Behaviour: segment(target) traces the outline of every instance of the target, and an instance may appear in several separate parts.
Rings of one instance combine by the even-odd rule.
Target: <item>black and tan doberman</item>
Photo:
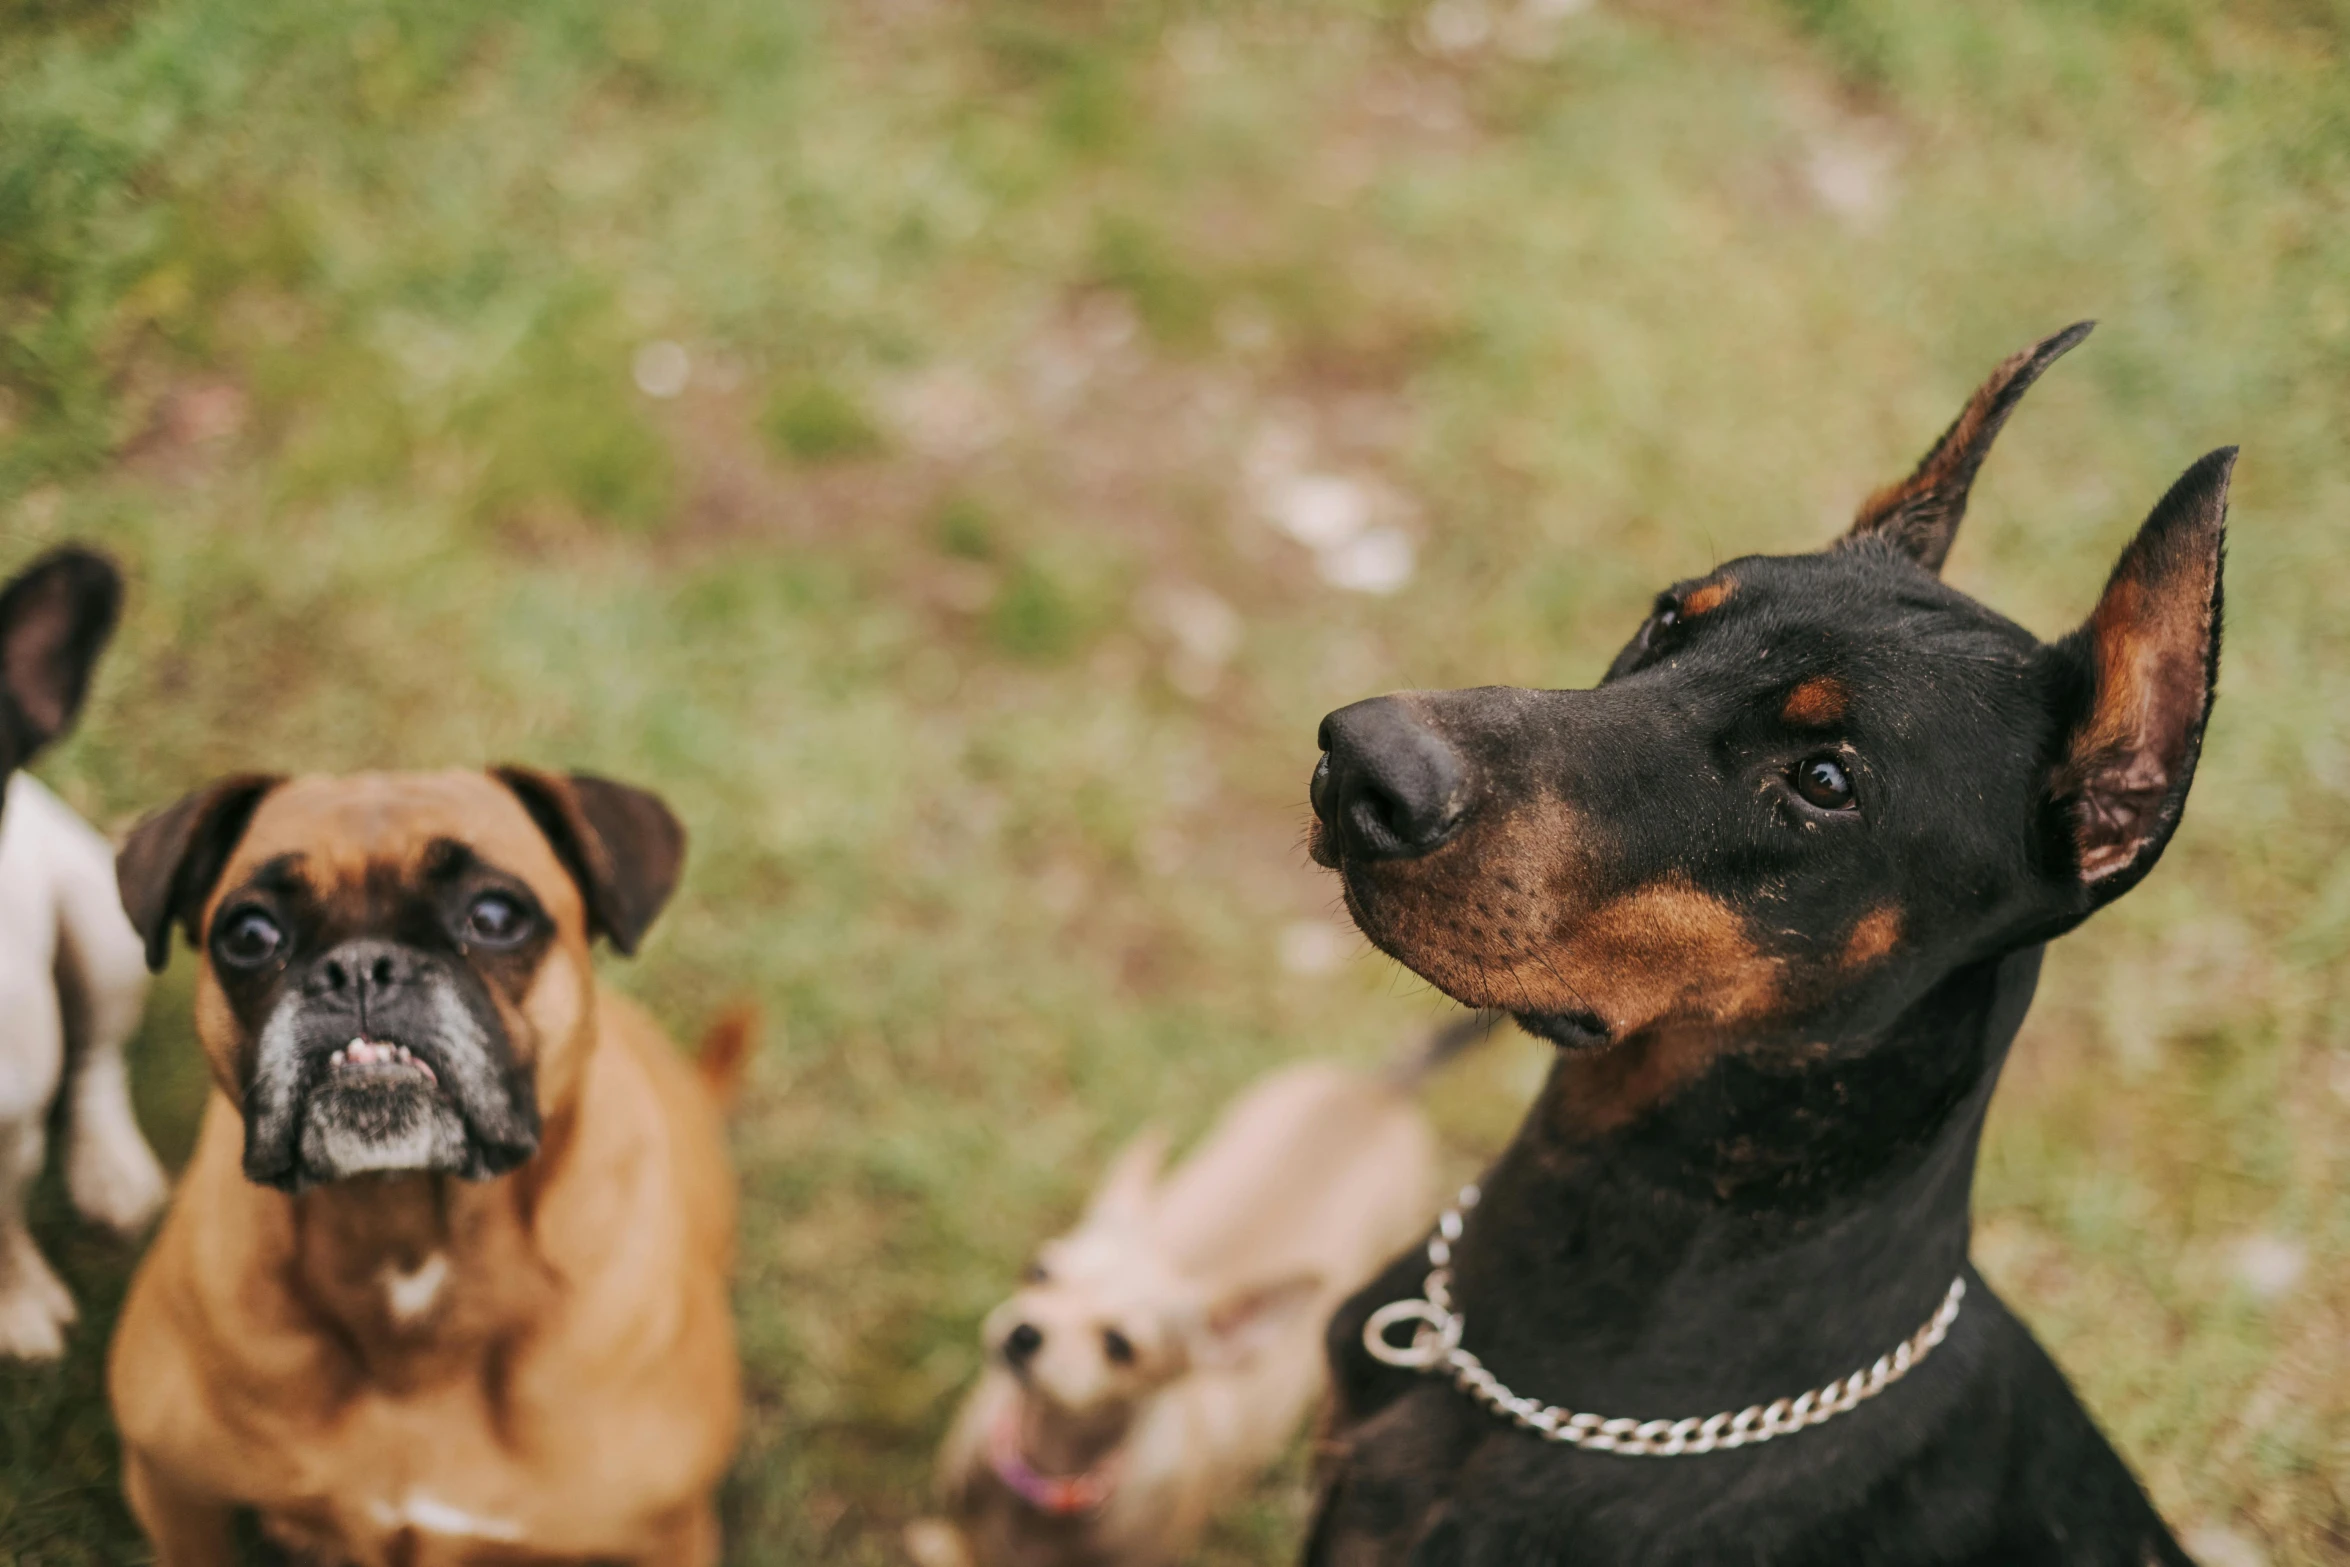
[[[1978,465],[2015,404],[2046,366],[2088,334],[2083,323],[2004,362],[1910,477],[1869,499],[1848,535],[1814,555],[1743,558],[1667,590],[1595,689],[1411,692],[1347,706],[1323,722],[1312,847],[1370,940],[1462,1003],[1507,1011],[1560,1050],[1548,1083],[1451,1248],[1441,1309],[1405,1307],[1375,1356],[1363,1330],[1375,1309],[1421,1298],[1432,1260],[1415,1249],[1341,1310],[1329,1331],[1338,1399],[1310,1562],[1328,1564],[2152,1564],[2187,1559],[2045,1352],[1969,1265],[1970,1187],[1987,1101],[2035,986],[2043,946],[2142,880],[2179,824],[2212,702],[2220,633],[2222,536],[2232,448],[2198,461],[2152,511],[2084,626],[2050,645],[1938,580]]]

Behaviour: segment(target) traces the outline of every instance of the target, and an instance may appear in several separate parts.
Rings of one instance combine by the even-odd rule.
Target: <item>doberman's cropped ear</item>
[[[94,665],[116,626],[122,598],[121,578],[110,561],[90,549],[68,545],[41,557],[0,591],[0,686],[5,688],[13,765],[19,764],[70,728],[82,705]]]
[[[2085,673],[2086,706],[2072,726],[2054,794],[2067,816],[2077,876],[2095,906],[2117,897],[2150,871],[2180,820],[2214,696],[2222,626],[2222,570],[2227,493],[2237,449],[2229,446],[2203,457],[2171,488],[2122,555],[2090,620],[2059,646]]]
[[[278,775],[244,774],[222,778],[141,820],[131,831],[116,859],[118,891],[129,919],[142,938],[149,970],[160,972],[168,962],[173,924],[183,927],[191,943],[197,942],[202,911],[261,800],[282,779]]]
[[[1846,538],[1879,538],[1895,544],[1929,572],[1939,572],[1949,552],[1966,507],[1973,479],[2009,415],[2043,370],[2090,334],[2095,322],[2082,321],[2004,360],[1975,393],[1964,410],[1907,478],[1876,492],[1863,504]]]
[[[499,766],[490,772],[517,795],[578,885],[587,910],[590,935],[604,935],[623,955],[633,955],[643,936],[673,892],[681,870],[686,841],[684,829],[662,800],[649,792],[586,773],[559,775],[519,766]]]

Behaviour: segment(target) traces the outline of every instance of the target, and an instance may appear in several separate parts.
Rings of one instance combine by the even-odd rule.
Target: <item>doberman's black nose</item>
[[[1016,1368],[1026,1363],[1042,1345],[1044,1336],[1041,1330],[1033,1324],[1024,1322],[1014,1326],[1006,1336],[1003,1346],[1003,1353],[1007,1363]]]
[[[1312,780],[1311,795],[1315,812],[1348,854],[1381,859],[1407,858],[1428,852],[1447,838],[1466,812],[1465,767],[1454,748],[1401,702],[1387,697],[1363,701],[1329,714],[1323,721],[1318,736],[1323,755]]]

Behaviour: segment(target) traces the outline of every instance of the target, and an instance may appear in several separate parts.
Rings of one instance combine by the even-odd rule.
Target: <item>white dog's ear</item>
[[[1158,1181],[1169,1147],[1169,1138],[1163,1128],[1150,1127],[1137,1134],[1115,1157],[1090,1200],[1081,1226],[1134,1230],[1146,1222],[1155,1204]]]
[[[1211,1304],[1197,1322],[1190,1336],[1190,1359],[1194,1369],[1235,1369],[1275,1345],[1322,1294],[1324,1280],[1319,1272],[1307,1272],[1233,1290]]]
[[[44,555],[0,590],[0,721],[12,750],[6,765],[19,766],[71,727],[81,707],[95,663],[115,628],[124,594],[119,573],[104,555],[70,544]]]

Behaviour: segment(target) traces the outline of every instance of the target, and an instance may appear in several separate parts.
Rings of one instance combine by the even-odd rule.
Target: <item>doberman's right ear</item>
[[[225,777],[146,817],[131,831],[117,857],[117,885],[125,910],[144,942],[148,968],[159,973],[168,963],[173,924],[183,927],[191,943],[197,942],[202,911],[261,800],[281,779],[279,775],[243,774]]]
[[[2058,647],[2085,672],[2086,701],[2072,726],[2054,790],[2071,835],[2075,874],[2094,906],[2109,902],[2149,873],[2177,826],[2196,766],[2215,692],[2222,623],[2222,573],[2227,496],[2236,448],[2213,451],[2190,468],[2159,503],[2120,559],[2091,619]]]
[[[1965,409],[1906,479],[1878,491],[1864,503],[1846,537],[1853,540],[1875,538],[1893,543],[1929,572],[1940,572],[1966,508],[1973,478],[2012,411],[2043,370],[2090,334],[2095,324],[2085,320],[2035,344],[2002,362],[1971,398]]]

